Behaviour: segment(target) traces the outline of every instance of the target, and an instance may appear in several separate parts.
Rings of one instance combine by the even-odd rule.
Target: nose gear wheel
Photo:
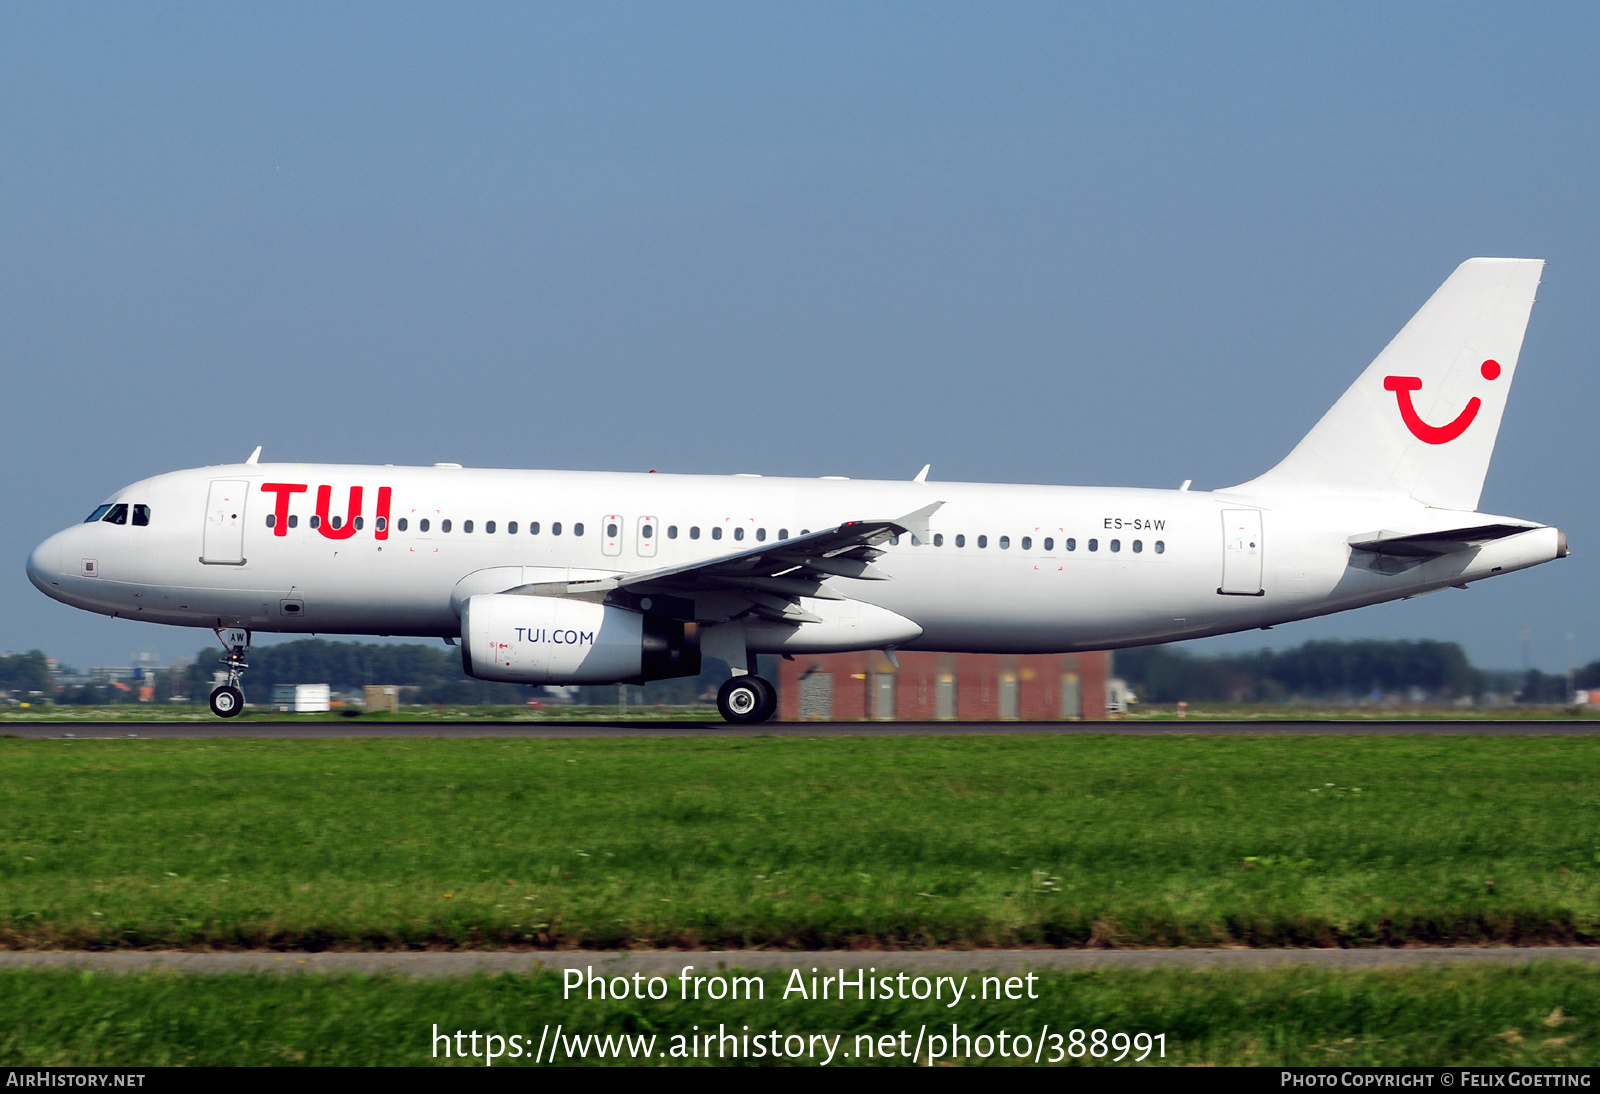
[[[212,691],[209,701],[211,711],[220,718],[231,718],[240,713],[244,706],[244,697],[241,689],[232,685],[222,685]]]
[[[250,632],[238,629],[219,628],[217,632],[219,639],[223,641],[227,653],[218,661],[226,668],[227,681],[213,689],[210,695],[209,704],[212,713],[221,718],[233,718],[243,711],[245,703],[244,695],[240,686],[240,676],[249,667],[245,659],[249,646]]]

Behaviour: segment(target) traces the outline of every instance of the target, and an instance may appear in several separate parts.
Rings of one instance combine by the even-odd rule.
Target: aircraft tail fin
[[[1260,494],[1402,494],[1433,507],[1476,510],[1544,263],[1540,260],[1473,258],[1461,264],[1291,453],[1269,472],[1235,489]]]

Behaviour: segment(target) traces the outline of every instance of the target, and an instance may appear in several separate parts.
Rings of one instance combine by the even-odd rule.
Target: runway
[[[1379,720],[1305,721],[1276,720],[1153,722],[771,722],[756,726],[733,726],[717,720],[700,723],[599,722],[589,723],[382,721],[300,721],[286,720],[231,723],[215,720],[188,722],[0,722],[0,737],[39,739],[183,739],[269,738],[274,739],[403,738],[539,738],[564,739],[650,737],[771,737],[1028,736],[1386,736],[1600,736],[1600,720],[1569,719],[1555,720]]]
[[[1190,970],[1307,967],[1332,970],[1393,969],[1458,964],[1499,966],[1551,961],[1573,961],[1600,965],[1600,947],[1425,948],[1421,949],[1255,949],[888,951],[643,951],[322,953],[272,952],[0,952],[0,972],[21,969],[64,969],[118,973],[159,971],[208,975],[235,973],[396,975],[426,977],[536,973],[547,970],[579,969],[606,976],[677,976],[688,966],[701,976],[736,969],[761,972],[816,971],[824,974],[861,969],[909,973],[960,972],[1015,974],[1030,971]]]

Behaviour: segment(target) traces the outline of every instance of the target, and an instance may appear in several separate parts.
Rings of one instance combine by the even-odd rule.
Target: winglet
[[[925,483],[928,475],[931,469],[931,463],[925,464],[917,474],[912,481],[916,483]]]
[[[262,446],[258,445],[254,450],[250,456],[245,462],[246,465],[254,465],[258,463],[259,457],[262,451]]]
[[[925,542],[930,538],[929,525],[929,519],[945,502],[941,500],[895,519],[893,523]]]

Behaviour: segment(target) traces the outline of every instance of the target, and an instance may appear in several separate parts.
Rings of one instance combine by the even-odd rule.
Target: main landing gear
[[[775,713],[777,705],[777,690],[764,679],[753,674],[745,674],[732,677],[719,688],[717,702],[719,712],[726,721],[737,724],[752,724],[766,721]]]
[[[237,628],[218,628],[216,632],[227,652],[219,660],[227,669],[227,682],[214,688],[210,695],[209,705],[213,714],[222,718],[230,718],[239,714],[245,706],[244,694],[239,686],[241,673],[248,667],[245,659],[250,643],[250,631]]]

